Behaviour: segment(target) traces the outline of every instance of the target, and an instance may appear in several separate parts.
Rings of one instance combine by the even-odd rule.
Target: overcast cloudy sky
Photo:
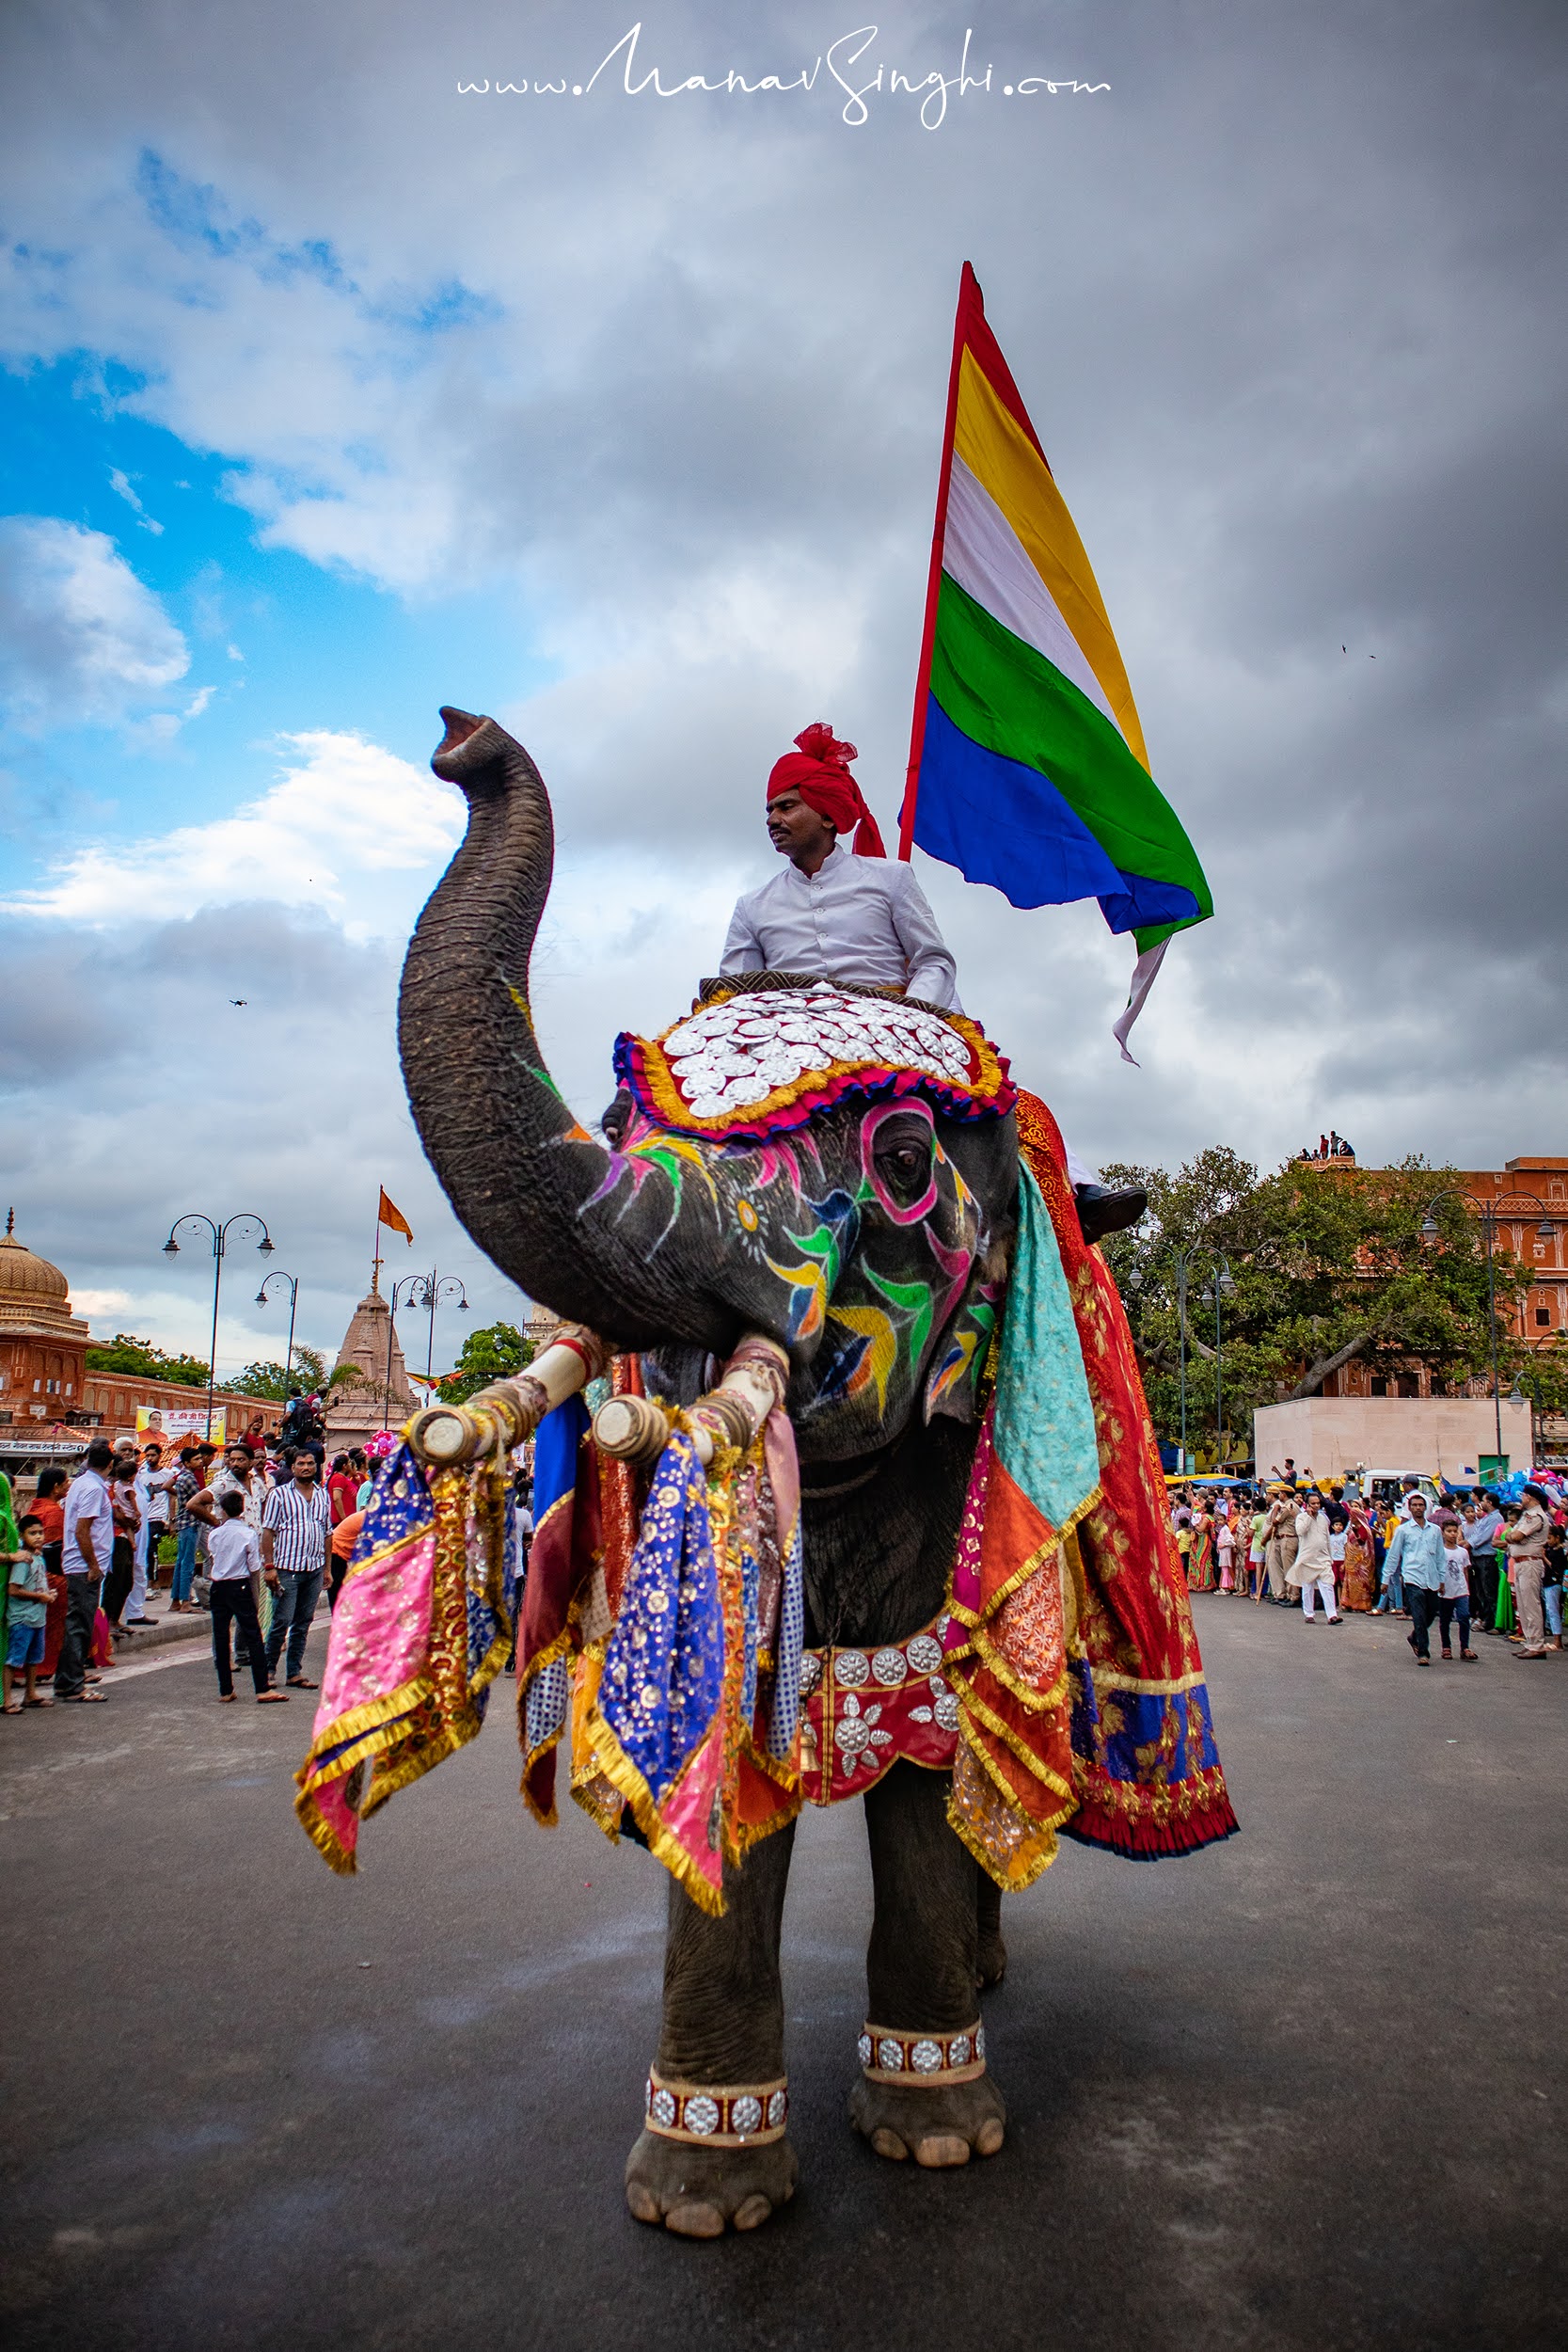
[[[408,1212],[423,1263],[460,1272],[485,1319],[517,1302],[455,1228],[405,1117],[391,1031],[401,946],[459,831],[456,797],[427,772],[442,700],[498,714],[533,750],[555,797],[561,855],[535,988],[546,1050],[579,1109],[603,1105],[614,1030],[669,1021],[716,958],[731,897],[768,874],[761,780],[801,724],[823,716],[860,745],[863,785],[888,830],[907,746],[957,277],[967,257],[1100,577],[1160,779],[1208,866],[1217,919],[1174,945],[1127,1069],[1109,1037],[1132,958],[1091,906],[1025,914],[922,860],[968,1001],[1093,1159],[1176,1159],[1218,1139],[1268,1165],[1332,1123],[1370,1159],[1568,1152],[1564,1083],[1564,18],[1560,0],[974,0],[973,7],[679,6],[630,8],[451,0],[272,0],[261,10],[192,0],[15,0],[5,13],[0,578],[8,1186],[24,1237],[62,1263],[95,1323],[204,1348],[208,1262],[157,1254],[179,1211],[261,1210],[301,1288],[301,1335],[330,1350],[365,1279],[378,1183]],[[236,1261],[222,1359],[280,1351],[280,1311],[257,1311]],[[810,88],[660,92],[693,76],[798,79]]]

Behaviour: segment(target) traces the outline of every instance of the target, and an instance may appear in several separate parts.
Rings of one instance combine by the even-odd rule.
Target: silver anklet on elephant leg
[[[935,2087],[975,2080],[986,2073],[984,2026],[978,2021],[963,2030],[948,2033],[895,2029],[866,2023],[858,2041],[858,2055],[866,2079],[879,2083]]]
[[[658,2136],[689,2144],[722,2147],[754,2147],[782,2139],[787,2124],[787,2076],[756,2086],[706,2086],[668,2079],[650,2068],[646,2090],[645,2115],[647,2128]]]

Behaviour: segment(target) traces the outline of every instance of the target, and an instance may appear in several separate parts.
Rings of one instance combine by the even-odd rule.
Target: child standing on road
[[[46,1529],[36,1516],[24,1516],[19,1524],[22,1549],[8,1553],[8,1619],[6,1656],[7,1670],[4,1712],[8,1715],[21,1713],[24,1708],[53,1707],[54,1698],[37,1693],[36,1677],[44,1655],[46,1620],[51,1591],[44,1556]]]
[[[1463,1522],[1449,1517],[1441,1526],[1444,1544],[1443,1575],[1438,1602],[1442,1659],[1450,1660],[1450,1625],[1457,1616],[1460,1633],[1460,1659],[1465,1662],[1478,1662],[1478,1655],[1470,1645],[1469,1554],[1463,1539],[1465,1532]]]
[[[236,1626],[245,1646],[258,1703],[287,1703],[288,1693],[270,1689],[257,1598],[262,1574],[257,1536],[245,1520],[245,1494],[237,1483],[216,1497],[218,1522],[209,1535],[209,1566],[214,1652],[222,1703],[232,1703],[234,1695],[230,1652],[230,1625]]]

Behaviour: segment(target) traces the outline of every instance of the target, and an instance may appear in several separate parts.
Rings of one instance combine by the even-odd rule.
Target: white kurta
[[[961,1012],[955,962],[911,865],[899,860],[859,857],[836,844],[816,874],[807,877],[790,861],[767,884],[736,900],[721,961],[721,977],[768,970],[800,973],[854,987],[895,986],[943,1010]],[[1094,1172],[1063,1137],[1069,1180],[1075,1186],[1094,1184]]]
[[[897,860],[860,857],[836,845],[815,874],[807,877],[790,861],[764,886],[740,898],[733,914],[721,962],[721,975],[768,970],[803,973],[852,986],[895,986],[942,1009],[959,1010],[955,961],[910,864]]]

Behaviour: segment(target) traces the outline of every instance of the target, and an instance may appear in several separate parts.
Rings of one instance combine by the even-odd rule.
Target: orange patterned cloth
[[[1022,1091],[1016,1104],[1020,1144],[1052,1216],[1067,1277],[1094,1409],[1101,1463],[1101,1492],[1073,1533],[1081,1579],[1077,1632],[1084,1657],[1073,1665],[1072,1783],[1078,1809],[1062,1825],[1068,1835],[1140,1859],[1194,1851],[1233,1834],[1237,1826],[1213,1740],[1210,1706],[1185,1580],[1170,1526],[1158,1453],[1124,1310],[1105,1259],[1083,1236],[1059,1131],[1046,1104]]]

